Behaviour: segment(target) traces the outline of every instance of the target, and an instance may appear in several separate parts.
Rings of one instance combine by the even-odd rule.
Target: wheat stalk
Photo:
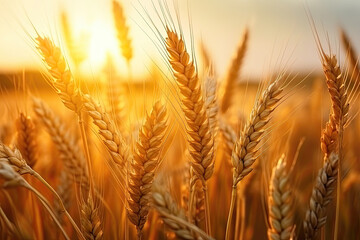
[[[61,231],[66,240],[70,239],[56,217],[51,208],[49,204],[45,198],[25,180],[21,177],[19,173],[14,170],[14,166],[9,164],[11,164],[8,157],[5,161],[3,156],[1,156],[0,159],[0,177],[4,179],[5,181],[2,185],[1,187],[4,188],[23,187],[28,189],[34,193],[38,198],[48,212],[51,216],[54,221]]]
[[[226,235],[226,239],[229,239],[230,229],[235,200],[236,202],[237,190],[237,184],[252,171],[252,166],[257,158],[257,153],[259,150],[257,147],[262,138],[265,128],[269,121],[270,114],[272,113],[282,97],[280,96],[283,90],[279,82],[282,77],[279,77],[265,89],[260,98],[256,102],[253,108],[249,119],[241,132],[239,137],[236,142],[232,154],[231,159],[233,167],[233,181],[232,194],[227,226]]]
[[[65,60],[59,47],[55,46],[53,42],[47,37],[43,38],[38,35],[36,39],[38,46],[39,51],[43,58],[44,63],[48,65],[48,70],[53,80],[48,82],[56,91],[62,100],[65,106],[76,113],[78,117],[78,122],[80,129],[87,164],[88,176],[89,183],[90,189],[89,194],[94,195],[94,191],[92,170],[92,166],[90,156],[90,152],[88,147],[87,134],[86,136],[82,113],[81,111],[83,106],[81,90],[75,84],[75,82],[70,71],[67,67]]]
[[[128,182],[128,219],[137,227],[138,237],[140,240],[142,236],[142,229],[147,219],[149,208],[149,199],[151,195],[151,190],[155,169],[159,166],[160,160],[160,153],[167,127],[167,112],[165,106],[158,100],[154,105],[150,115],[147,116],[144,124],[139,132],[139,136],[134,151],[134,158],[129,175]]]
[[[323,227],[326,221],[326,207],[330,202],[332,193],[336,185],[338,168],[338,162],[339,158],[337,154],[332,154],[325,160],[323,167],[319,171],[316,181],[315,185],[312,191],[312,196],[311,196],[309,209],[307,210],[305,219],[303,224],[305,233],[305,239],[316,239],[317,234],[319,230]]]
[[[210,220],[209,205],[206,181],[212,176],[214,169],[214,137],[212,134],[210,126],[200,82],[194,64],[190,59],[190,57],[186,49],[182,36],[178,36],[177,32],[167,28],[166,48],[168,53],[168,60],[172,67],[173,73],[180,92],[180,98],[182,103],[181,107],[185,115],[185,119],[187,124],[187,135],[190,148],[190,153],[192,157],[192,168],[203,184],[204,190],[206,209],[206,219],[207,233],[210,234]]]
[[[268,202],[269,214],[269,218],[270,226],[268,230],[268,235],[269,239],[276,240],[281,240],[290,239],[292,231],[294,227],[293,222],[293,199],[289,180],[289,176],[286,167],[285,156],[284,153],[278,161],[277,165],[273,168],[270,182]]]
[[[236,89],[237,77],[238,79],[240,69],[247,49],[249,30],[246,28],[243,34],[241,42],[231,63],[231,65],[227,73],[224,83],[222,98],[221,103],[221,107],[220,109],[222,113],[225,113],[232,103],[232,99],[234,95],[234,90]]]
[[[332,106],[329,120],[323,132],[321,139],[321,148],[325,155],[325,161],[330,153],[335,152],[339,155],[337,178],[341,180],[342,168],[342,146],[344,127],[348,120],[349,104],[348,99],[348,95],[344,80],[336,57],[335,55],[326,55],[320,43],[318,43],[318,46],[321,57],[321,59],[328,89],[331,98]],[[341,188],[341,181],[337,181],[337,192],[336,211],[335,224],[334,239],[337,239],[338,233],[340,208]]]
[[[0,237],[1,235],[2,239],[14,239],[12,238],[19,239],[25,239],[29,238],[19,229],[19,227],[10,221],[1,207],[0,208],[0,216],[1,232]],[[3,222],[4,224],[6,226],[3,226]]]
[[[282,97],[280,96],[283,90],[279,83],[279,78],[269,85],[262,95],[256,102],[251,112],[250,117],[240,134],[240,136],[237,140],[234,147],[231,158],[234,169],[233,176],[233,184],[235,187],[238,183],[240,181],[252,171],[251,167],[255,161],[257,157],[256,156],[258,149],[256,148],[262,138],[265,128],[269,121],[270,115],[274,110],[278,103]]]
[[[55,214],[46,200],[38,191],[30,186],[20,175],[25,174],[31,174],[47,187],[54,195],[59,203],[63,211],[78,234],[79,238],[83,239],[83,237],[75,222],[67,211],[60,197],[57,193],[48,183],[48,182],[43,179],[40,174],[39,174],[26,164],[26,161],[22,158],[21,154],[18,149],[12,150],[8,147],[0,143],[0,163],[2,162],[11,166],[12,166],[13,170],[11,173],[14,180],[9,182],[4,185],[4,187],[15,186],[17,185],[25,187],[34,192],[41,201],[45,203],[50,210],[52,215],[54,219],[58,225],[58,220],[55,216]],[[9,170],[4,169],[9,173]],[[8,179],[10,181],[10,175]]]
[[[69,209],[71,202],[72,191],[71,191],[73,180],[74,179],[70,176],[68,171],[62,171],[60,174],[60,178],[59,182],[57,186],[57,190],[56,190],[62,201],[65,208],[65,209]],[[63,218],[62,217],[63,210],[60,202],[59,201],[55,201],[55,212],[61,223],[62,223]]]
[[[129,63],[131,60],[133,56],[132,42],[130,37],[129,34],[129,28],[127,25],[122,5],[118,2],[114,0],[113,0],[112,4],[113,8],[113,12],[115,27],[117,33],[117,37],[120,44],[121,51],[123,56],[127,61]]]

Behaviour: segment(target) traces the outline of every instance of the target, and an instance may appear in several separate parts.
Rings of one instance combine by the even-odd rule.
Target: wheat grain
[[[37,47],[39,51],[43,58],[44,63],[47,65],[49,73],[52,77],[52,81],[50,81],[51,86],[53,86],[57,92],[66,107],[78,114],[80,113],[82,107],[81,94],[79,90],[76,85],[71,73],[67,66],[67,65],[59,47],[55,46],[53,42],[49,38],[45,37],[38,36],[36,39],[38,45]]]
[[[331,111],[328,123],[323,131],[321,139],[321,148],[324,154],[327,155],[338,150],[338,137],[340,129],[346,124],[348,115],[349,108],[349,104],[347,100],[347,95],[342,74],[337,62],[336,56],[334,55],[329,56],[323,53],[322,57],[323,69],[326,79],[327,87],[331,97],[332,105]]]
[[[193,159],[192,166],[199,178],[204,182],[210,178],[214,170],[213,154],[214,140],[211,132],[204,102],[204,97],[201,89],[201,85],[194,65],[190,60],[189,54],[187,53],[183,39],[175,32],[167,29],[166,47],[169,54],[169,63],[171,64],[175,78],[180,91],[183,112],[184,112],[187,125],[188,142],[190,146],[190,153]]]
[[[96,103],[94,99],[89,95],[84,95],[83,98],[85,108],[87,112],[93,120],[93,122],[99,129],[98,133],[101,137],[103,142],[107,149],[110,154],[113,161],[119,168],[123,177],[126,175],[125,171],[126,163],[130,161],[131,157],[128,145],[125,142],[115,125],[114,122],[100,104]]]
[[[323,166],[319,171],[315,185],[312,191],[312,196],[311,196],[309,209],[307,210],[305,219],[303,225],[304,225],[305,239],[316,239],[317,234],[319,230],[323,227],[326,221],[326,206],[330,203],[333,191],[336,185],[337,178],[338,164],[339,155],[331,154],[328,159],[326,159]]]
[[[289,177],[288,173],[286,169],[285,155],[283,154],[279,160],[276,166],[274,166],[270,182],[268,203],[270,228],[268,230],[268,235],[269,239],[276,240],[281,240],[290,239],[292,231],[294,227],[293,222],[293,199],[291,190],[290,186]]]
[[[84,235],[86,240],[99,240],[103,239],[103,235],[102,226],[99,215],[99,208],[94,205],[94,201],[93,200],[88,198],[87,201],[82,204],[81,213],[81,223],[82,231]]]
[[[128,214],[129,220],[136,226],[138,233],[138,238],[141,238],[142,233],[142,229],[147,219],[149,208],[149,199],[151,195],[151,188],[154,177],[154,171],[159,166],[160,158],[160,152],[163,142],[167,127],[167,114],[165,106],[158,101],[154,105],[150,115],[147,116],[144,124],[139,132],[139,135],[134,152],[134,161],[131,165],[131,169],[128,180],[128,206],[129,204]]]
[[[234,147],[231,158],[234,169],[233,176],[233,184],[234,186],[252,171],[251,165],[252,166],[256,159],[257,147],[263,135],[265,127],[268,124],[270,115],[273,111],[277,105],[281,98],[281,94],[283,90],[279,83],[279,78],[269,85],[262,95],[256,102],[251,112],[250,117],[240,134],[240,136],[237,140]]]
[[[34,171],[28,166],[26,162],[21,155],[20,151],[17,149],[13,150],[1,143],[0,144],[0,161],[5,162],[6,162],[12,166],[16,172],[22,175],[25,174],[34,174]]]
[[[37,134],[35,130],[35,126],[33,121],[30,117],[26,116],[25,115],[24,113],[20,113],[20,114],[16,122],[17,130],[17,145],[23,157],[29,166],[32,167],[34,166],[38,159],[37,140]]]

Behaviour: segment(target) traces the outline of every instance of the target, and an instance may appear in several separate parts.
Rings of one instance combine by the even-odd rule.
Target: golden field
[[[158,15],[145,15],[150,23],[147,27],[156,35],[153,41],[161,57],[159,62],[154,61],[148,66],[140,66],[132,62],[136,53],[126,13],[121,2],[112,1],[112,11],[118,49],[107,56],[100,71],[83,73],[89,53],[86,38],[76,37],[65,11],[60,13],[60,26],[57,37],[29,30],[34,55],[43,63],[40,70],[11,72],[0,75],[0,229],[1,239],[242,239],[357,239],[360,235],[360,168],[358,163],[360,154],[358,146],[360,130],[359,111],[359,76],[358,57],[351,40],[342,29],[337,40],[343,44],[341,50],[346,56],[345,64],[339,62],[337,54],[319,36],[311,15],[307,12],[320,63],[315,71],[297,73],[282,60],[277,61],[281,70],[272,70],[261,79],[244,79],[242,73],[252,35],[252,28],[243,26],[243,34],[223,74],[218,74],[211,49],[206,47],[206,39],[187,38],[177,17],[178,12],[163,2],[156,3]],[[122,59],[124,66],[118,67],[112,56]],[[145,77],[138,76],[137,72],[147,72]],[[159,17],[160,23],[150,21]]]

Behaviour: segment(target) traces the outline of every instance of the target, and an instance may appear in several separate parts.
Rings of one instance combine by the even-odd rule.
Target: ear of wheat
[[[262,138],[265,128],[269,121],[270,114],[272,113],[282,97],[281,96],[283,89],[280,85],[280,81],[281,77],[279,77],[265,89],[260,98],[256,101],[249,118],[240,134],[240,136],[237,140],[234,147],[231,158],[233,169],[233,183],[230,207],[225,238],[228,240],[230,237],[230,227],[231,225],[234,207],[237,195],[237,184],[252,171],[252,166],[257,158],[257,152],[260,150],[257,147]]]
[[[332,105],[331,111],[328,123],[323,131],[321,139],[321,148],[324,154],[327,155],[338,150],[338,137],[339,133],[343,127],[346,123],[348,115],[349,108],[349,104],[347,98],[347,94],[342,74],[335,55],[329,56],[323,53],[322,58],[323,66],[323,70],[325,74],[328,90],[330,94]]]
[[[293,199],[289,180],[289,176],[286,168],[285,155],[282,155],[277,164],[273,169],[271,178],[270,182],[268,203],[270,228],[268,230],[268,235],[269,239],[276,240],[283,240],[290,239],[292,231],[294,227],[293,222]]]
[[[200,239],[198,238],[205,239],[211,239],[211,237],[207,235],[202,230],[198,228],[194,225],[186,221],[186,219],[184,211],[178,207],[174,201],[169,193],[162,187],[158,185],[154,184],[153,188],[152,199],[153,205],[160,215],[162,219],[166,225],[170,230],[174,232],[179,239]]]
[[[16,172],[22,175],[25,174],[34,174],[34,171],[28,166],[26,162],[23,158],[19,150],[15,149],[14,151],[10,148],[1,143],[0,144],[0,160],[8,162],[8,164],[12,166]]]
[[[167,29],[166,47],[169,54],[169,63],[171,64],[178,87],[181,95],[182,109],[184,113],[188,128],[187,127],[188,140],[190,147],[190,153],[193,159],[192,167],[203,182],[209,179],[212,175],[214,169],[213,154],[214,140],[210,129],[208,117],[206,111],[203,94],[201,89],[201,85],[194,65],[190,60],[189,54],[187,53],[183,39],[175,32]]]
[[[103,108],[100,104],[96,103],[94,99],[89,95],[84,95],[83,98],[85,108],[87,112],[93,120],[93,123],[99,128],[98,132],[104,144],[108,150],[114,163],[118,166],[121,172],[122,177],[126,176],[125,175],[125,170],[126,162],[130,161],[131,157],[129,148],[128,146],[120,134],[114,122],[109,115]]]
[[[179,90],[182,110],[185,115],[185,120],[187,124],[187,139],[190,147],[189,151],[192,157],[192,165],[191,167],[202,183],[205,197],[206,232],[211,235],[210,221],[209,204],[207,185],[206,181],[211,178],[214,171],[214,137],[211,131],[211,128],[207,114],[203,93],[196,69],[194,64],[190,59],[190,57],[186,49],[182,36],[178,36],[177,32],[166,28],[167,36],[165,41],[168,54],[168,60],[171,66]]]
[[[59,117],[56,116],[50,108],[44,102],[39,99],[33,98],[33,107],[34,111],[41,122],[45,126],[48,133],[55,145],[60,155],[59,155],[63,162],[66,171],[70,173],[71,176],[73,176],[73,181],[77,182],[85,191],[89,191],[89,186],[88,175],[87,175],[85,158],[80,150],[75,137],[66,129],[68,129]]]
[[[243,37],[239,46],[236,52],[234,59],[233,59],[230,67],[226,76],[223,91],[221,102],[221,106],[220,110],[224,114],[231,105],[233,96],[235,92],[237,80],[239,73],[247,48],[248,41],[248,37],[249,33],[247,27],[244,32]]]
[[[127,25],[122,5],[118,2],[114,0],[113,1],[112,3],[113,7],[113,13],[115,25],[115,28],[117,32],[117,36],[120,43],[121,52],[125,59],[126,59],[129,63],[132,58],[133,54],[132,43],[129,34],[129,28]]]
[[[305,239],[316,239],[317,234],[319,230],[323,227],[326,221],[326,206],[330,203],[333,190],[336,186],[338,167],[338,161],[339,157],[335,154],[331,154],[328,159],[326,159],[323,166],[319,171],[315,185],[312,192],[309,209],[307,210],[305,219],[303,225],[304,225]]]
[[[24,114],[25,113],[20,113],[20,114],[16,122],[17,130],[17,144],[18,148],[22,154],[23,157],[29,166],[32,167],[34,166],[38,159],[37,142],[37,136],[34,123],[32,119]]]
[[[39,51],[43,58],[44,63],[47,65],[49,73],[52,77],[52,81],[50,81],[51,86],[53,86],[57,92],[66,107],[78,114],[80,113],[82,107],[81,94],[79,90],[75,84],[75,82],[62,54],[60,49],[56,46],[53,43],[49,38],[45,37],[38,36],[36,39],[38,46]]]
[[[154,104],[151,114],[147,116],[144,124],[140,130],[139,135],[134,152],[134,160],[132,164],[128,179],[128,216],[130,221],[136,226],[138,234],[138,238],[142,238],[142,230],[145,223],[146,222],[149,209],[149,199],[151,195],[151,189],[154,178],[155,170],[159,165],[160,161],[160,153],[167,127],[167,112],[165,106],[159,101]]]
[[[233,184],[235,187],[238,183],[240,181],[252,171],[251,165],[252,166],[256,159],[257,147],[263,135],[265,128],[269,121],[270,115],[273,111],[277,105],[281,98],[281,94],[283,90],[279,83],[279,79],[277,79],[272,83],[271,83],[256,102],[251,112],[250,117],[240,134],[240,136],[237,140],[234,147],[231,158],[234,169],[233,176]]]
[[[352,71],[351,77],[352,79],[358,81],[356,80],[360,77],[360,73],[358,59],[356,52],[350,40],[350,39],[343,28],[341,28],[341,34],[340,32],[342,42],[344,47],[346,51],[346,55],[348,59],[350,65],[351,73]]]
[[[103,235],[102,226],[99,215],[99,208],[94,205],[94,201],[92,199],[88,199],[82,204],[81,211],[81,223],[82,231],[84,235],[86,240],[99,240],[103,239]],[[89,197],[91,197],[90,194]]]

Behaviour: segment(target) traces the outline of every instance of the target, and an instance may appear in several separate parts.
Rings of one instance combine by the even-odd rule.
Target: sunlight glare
[[[98,20],[92,25],[91,30],[91,36],[89,50],[89,59],[91,66],[97,69],[100,69],[104,67],[106,60],[106,56],[108,52],[116,53],[119,51],[117,44],[116,34],[114,30],[111,25],[107,24],[105,22]]]

